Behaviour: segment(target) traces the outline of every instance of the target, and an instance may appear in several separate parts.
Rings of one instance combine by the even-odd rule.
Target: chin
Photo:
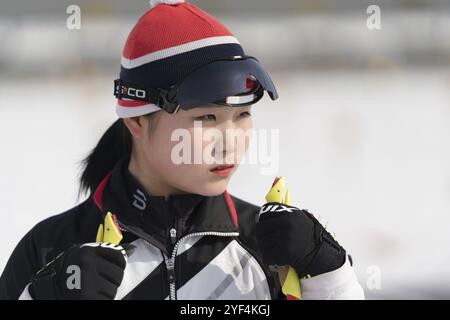
[[[228,183],[228,179],[224,179],[220,181],[211,182],[204,184],[201,189],[197,191],[197,193],[206,196],[216,196],[221,194],[227,189]]]

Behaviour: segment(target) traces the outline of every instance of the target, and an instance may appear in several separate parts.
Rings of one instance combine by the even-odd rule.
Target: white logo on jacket
[[[134,200],[132,204],[134,207],[140,210],[145,210],[147,206],[147,199],[145,195],[141,190],[137,189],[136,188],[136,192],[133,195]]]

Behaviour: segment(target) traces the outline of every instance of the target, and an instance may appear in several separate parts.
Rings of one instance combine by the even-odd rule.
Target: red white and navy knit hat
[[[120,80],[126,83],[138,84],[142,87],[155,88],[162,88],[170,86],[180,81],[194,70],[213,61],[234,56],[245,56],[244,51],[236,37],[220,22],[194,5],[183,0],[150,0],[151,7],[138,21],[128,36],[123,52],[121,62]],[[117,115],[122,118],[138,116],[161,110],[157,104],[146,101],[132,99],[119,96],[116,109]]]

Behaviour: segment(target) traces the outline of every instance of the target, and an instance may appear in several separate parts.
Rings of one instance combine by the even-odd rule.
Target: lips
[[[210,172],[218,176],[226,177],[229,175],[230,175],[234,168],[234,165],[219,165],[221,166],[217,166],[210,170]]]

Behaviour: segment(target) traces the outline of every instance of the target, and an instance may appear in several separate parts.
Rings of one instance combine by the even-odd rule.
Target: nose
[[[227,120],[222,123],[217,129],[221,132],[220,138],[216,139],[213,151],[213,155],[216,161],[223,163],[229,164],[233,164],[237,163],[238,159],[238,151],[243,142],[239,140],[242,139],[242,135],[238,131],[238,129],[232,120]]]

